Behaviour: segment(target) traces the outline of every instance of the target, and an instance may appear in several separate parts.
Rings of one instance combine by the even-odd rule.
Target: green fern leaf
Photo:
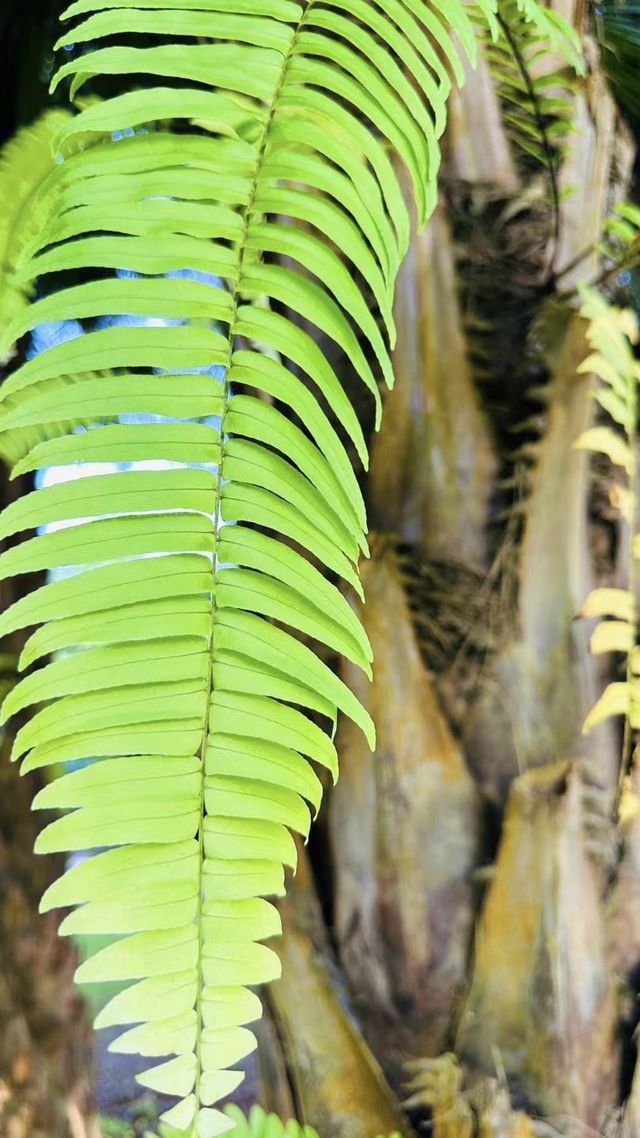
[[[613,308],[594,289],[582,288],[582,316],[589,321],[587,336],[592,351],[578,370],[593,373],[599,381],[594,397],[613,422],[614,426],[599,426],[585,432],[574,444],[578,447],[603,453],[624,469],[627,483],[626,492],[620,494],[620,509],[634,534],[636,523],[636,430],[640,368],[634,356],[633,347],[638,341],[637,316],[630,310]],[[611,717],[625,715],[628,728],[637,729],[640,724],[640,658],[636,647],[637,621],[635,598],[635,583],[640,544],[636,533],[632,542],[629,589],[610,588],[594,590],[586,600],[582,616],[605,618],[596,628],[590,641],[593,653],[623,652],[627,659],[627,675],[624,681],[610,683],[588,715],[583,728],[584,733]]]
[[[640,208],[631,202],[619,202],[614,205],[613,213],[605,222],[600,250],[604,257],[620,270],[636,270],[640,261]]]
[[[602,56],[602,64],[617,102],[630,116],[637,117],[640,112],[640,100],[637,81],[640,41],[638,18],[640,11],[636,0],[627,0],[623,5],[606,0],[595,9],[595,25]]]
[[[228,1105],[224,1112],[234,1128],[229,1131],[229,1138],[319,1138],[317,1131],[311,1125],[304,1125],[291,1118],[285,1123],[275,1114],[266,1112],[259,1106],[253,1106],[246,1116],[236,1105]],[[161,1123],[160,1138],[181,1138],[181,1133]],[[388,1138],[400,1138],[396,1131]],[[153,1138],[150,1134],[145,1138]]]
[[[528,168],[535,170],[541,167],[553,177],[565,153],[572,129],[573,96],[575,91],[575,76],[584,72],[581,43],[576,31],[562,16],[548,8],[528,0],[500,0],[498,7],[498,30],[491,40],[485,39],[485,54],[503,109],[503,121],[515,153]]]
[[[72,906],[63,933],[110,933],[119,938],[80,966],[78,980],[128,983],[102,1012],[97,1023],[124,1028],[112,1047],[155,1061],[140,1081],[179,1100],[164,1118],[168,1127],[198,1138],[211,1138],[233,1125],[214,1105],[239,1084],[237,1065],[256,1045],[248,1025],[260,1015],[252,987],[278,976],[279,958],[262,942],[279,933],[279,917],[265,897],[282,894],[285,866],[295,867],[293,831],[305,836],[322,797],[317,767],[338,776],[334,732],[338,711],[350,716],[373,742],[373,726],[366,712],[306,640],[343,654],[370,675],[371,647],[333,578],[360,589],[355,566],[367,549],[364,505],[347,447],[367,461],[359,419],[310,327],[339,346],[381,410],[380,382],[392,383],[393,285],[409,239],[409,216],[396,172],[396,156],[411,174],[421,221],[433,207],[451,74],[462,75],[456,42],[475,55],[473,28],[464,2],[409,0],[77,0],[67,11],[60,46],[72,49],[53,82],[70,82],[72,98],[90,80],[122,78],[123,88],[61,121],[55,144],[59,160],[40,190],[48,218],[26,243],[19,267],[21,288],[46,275],[56,289],[14,315],[4,345],[48,320],[83,320],[85,333],[26,362],[8,378],[0,394],[0,446],[18,474],[73,463],[84,477],[30,493],[4,511],[1,532],[25,538],[0,555],[0,576],[64,568],[74,573],[45,584],[0,616],[0,633],[34,626],[19,663],[27,673],[6,698],[3,718],[34,710],[16,733],[12,755],[29,771],[73,759],[94,761],[57,779],[38,796],[35,807],[64,811],[38,839],[40,852],[105,848],[66,873],[46,894],[41,907]],[[97,474],[91,464],[107,461],[136,464],[124,473]]]
[[[12,321],[24,308],[31,296],[30,283],[19,281],[17,274],[17,266],[25,248],[46,218],[46,205],[37,193],[54,165],[52,150],[52,139],[70,116],[63,110],[51,110],[46,112],[34,123],[22,129],[5,145],[0,154],[0,336],[4,341],[6,332]],[[0,363],[5,363],[9,357],[6,342],[4,348],[0,347]],[[9,348],[16,336],[9,337]]]

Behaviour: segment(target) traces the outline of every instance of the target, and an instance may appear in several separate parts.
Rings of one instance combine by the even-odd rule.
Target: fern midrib
[[[224,426],[229,400],[231,363],[233,355],[240,295],[248,253],[247,242],[251,217],[273,120],[276,113],[289,66],[308,12],[316,0],[302,0],[302,11],[287,51],[283,58],[280,72],[258,144],[256,160],[249,197],[242,211],[242,234],[238,246],[239,250],[238,277],[233,289],[232,308],[229,320],[229,365],[225,373],[220,418],[220,458],[214,508],[215,545],[211,563],[211,626],[208,647],[209,666],[200,757],[201,768],[199,854],[200,896],[202,905],[205,855],[204,838],[206,764],[207,739],[211,731],[211,700],[213,689],[214,648],[217,618],[216,581],[219,567],[218,554],[218,542],[221,512],[221,495],[224,478],[225,436]],[[198,931],[198,982],[196,1008],[196,1062],[195,1105],[196,1117],[201,1105],[200,1090],[202,1069],[201,1054],[203,1022],[202,995],[204,990],[203,963],[203,921],[201,912]]]

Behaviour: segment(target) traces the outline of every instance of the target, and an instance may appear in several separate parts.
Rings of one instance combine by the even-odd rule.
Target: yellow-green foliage
[[[615,464],[624,470],[626,486],[619,492],[619,510],[633,534],[636,526],[635,449],[640,367],[633,354],[633,345],[638,341],[638,323],[632,310],[612,307],[594,290],[585,288],[582,292],[582,314],[588,322],[587,337],[592,350],[579,370],[593,373],[600,380],[594,396],[616,425],[592,427],[576,441],[577,446],[605,454]],[[584,617],[602,619],[592,635],[591,648],[596,653],[620,652],[628,656],[628,670],[626,680],[609,684],[584,723],[585,732],[613,715],[625,715],[634,729],[640,726],[640,650],[636,645],[637,624],[632,571],[630,589],[602,588],[594,590],[587,599],[582,611]],[[640,536],[634,535],[632,549],[633,566],[640,555]]]
[[[10,354],[7,349],[6,333],[12,321],[27,304],[33,292],[33,281],[21,278],[18,272],[18,265],[23,252],[43,221],[44,205],[37,209],[36,202],[37,194],[54,164],[52,145],[54,136],[69,116],[66,111],[51,110],[44,113],[36,122],[22,129],[0,151],[0,336],[5,342],[5,348],[0,353],[0,364],[6,362]]]
[[[233,1129],[228,1131],[228,1138],[319,1138],[318,1132],[311,1125],[304,1125],[293,1119],[284,1122],[275,1114],[266,1112],[258,1105],[253,1106],[247,1116],[236,1105],[228,1105],[223,1111],[233,1125]],[[164,1125],[160,1126],[160,1138],[179,1138],[179,1133]],[[401,1138],[397,1132],[390,1135],[389,1138]]]
[[[614,262],[620,270],[635,268],[640,262],[640,208],[633,203],[625,202],[620,202],[615,205],[612,214],[605,224],[603,238],[600,244],[600,250],[607,259]]]
[[[516,153],[520,152],[544,167],[555,170],[563,155],[572,130],[573,94],[575,90],[575,74],[583,71],[580,40],[577,34],[557,12],[518,0],[500,0],[498,7],[499,25],[494,36],[486,40],[485,54],[503,107],[503,121]]]
[[[294,1120],[290,1120],[284,1123],[274,1113],[268,1114],[258,1106],[254,1106],[247,1117],[235,1106],[226,1107],[225,1113],[235,1122],[235,1129],[231,1132],[232,1138],[319,1138],[317,1131],[311,1126],[301,1124]]]

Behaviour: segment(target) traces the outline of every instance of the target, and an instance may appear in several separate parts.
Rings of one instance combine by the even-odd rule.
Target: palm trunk
[[[297,876],[280,907],[285,935],[275,944],[282,961],[282,977],[269,991],[268,1000],[290,1081],[291,1091],[300,1121],[312,1123],[321,1133],[342,1138],[363,1138],[395,1132],[408,1138],[410,1132],[404,1115],[373,1055],[362,1038],[341,991],[306,855],[301,848]]]
[[[343,772],[331,800],[332,849],[335,868],[336,932],[341,958],[368,1037],[398,1084],[406,1056],[436,1056],[448,1046],[454,1008],[463,988],[475,906],[472,873],[481,851],[481,804],[461,751],[442,712],[434,685],[421,659],[396,557],[380,540],[363,572],[366,602],[361,615],[371,641],[377,666],[372,686],[358,678],[354,667],[345,667],[345,677],[369,709],[379,732],[374,755],[359,731],[343,723],[339,738]]]
[[[567,1115],[597,1130],[615,1099],[619,1064],[616,1036],[617,1006],[613,978],[608,967],[599,875],[587,851],[581,778],[577,767],[558,763],[523,775],[512,784],[497,860],[478,927],[473,977],[456,1038],[456,1051],[467,1068],[474,1073],[492,1074],[500,1063],[516,1101],[557,1123]]]
[[[386,400],[384,428],[374,443],[369,488],[371,524],[375,529],[397,534],[401,540],[430,556],[482,568],[486,564],[487,524],[496,468],[495,450],[472,377],[457,289],[453,240],[445,209],[440,206],[423,233],[416,236],[398,277],[396,297],[398,344],[394,359],[396,385]]]
[[[609,791],[609,805],[617,782],[619,743],[609,724],[583,739],[580,729],[599,692],[598,667],[588,648],[588,627],[574,620],[592,586],[586,507],[589,488],[589,457],[572,444],[591,423],[594,407],[592,378],[576,373],[588,353],[582,319],[567,313],[560,327],[547,342],[552,374],[547,393],[547,421],[545,433],[534,451],[534,466],[526,493],[521,547],[517,572],[517,602],[501,631],[501,642],[480,683],[478,696],[470,711],[465,730],[466,751],[476,777],[485,792],[501,802],[512,779],[519,773],[564,757],[581,757],[589,764],[592,781]]]
[[[618,1118],[624,1138],[637,1134],[638,1074],[625,1114],[621,1099],[631,1088],[635,1011],[627,985],[637,984],[640,962],[637,810],[630,810],[620,831],[612,819],[619,775],[620,731],[609,723],[585,739],[580,728],[606,677],[588,652],[589,627],[575,618],[604,564],[592,556],[598,532],[589,516],[590,462],[572,443],[594,417],[592,377],[575,373],[588,353],[573,293],[575,281],[596,278],[599,254],[582,255],[597,240],[611,203],[625,192],[633,157],[629,139],[597,68],[574,97],[577,131],[558,179],[558,233],[551,204],[544,211],[511,151],[494,88],[484,66],[452,104],[441,204],[426,233],[415,238],[398,286],[397,388],[387,397],[385,425],[374,446],[368,505],[375,530],[372,560],[362,570],[367,604],[359,607],[375,653],[375,678],[370,688],[350,666],[342,674],[374,717],[379,738],[373,756],[355,728],[342,724],[338,737],[343,775],[330,800],[329,873],[323,861],[320,879],[338,958],[365,1039],[416,1124],[428,1122],[436,1138],[530,1138],[539,1133],[587,1134]],[[508,268],[517,286],[511,299],[508,281],[485,281],[506,303],[491,313],[491,294],[475,309],[478,288],[461,242],[487,244],[491,226],[516,227],[521,213],[531,255]],[[289,1043],[288,1060],[298,1103],[306,1095],[305,1121],[330,1123],[306,1061]],[[289,969],[305,970],[298,931],[290,928],[283,955]],[[506,442],[533,407],[535,416],[514,459]],[[298,1009],[295,1037],[305,1053],[310,1021]],[[357,1107],[357,1133],[373,1138],[381,1131],[377,1115],[363,1128]],[[603,580],[620,579],[614,549]],[[478,351],[477,331],[496,352]],[[548,302],[553,285],[563,296],[560,306]],[[537,367],[513,372],[525,356]],[[494,407],[495,391],[504,391],[504,406]],[[276,1018],[293,1030],[282,1007]],[[486,360],[486,386],[477,380]]]

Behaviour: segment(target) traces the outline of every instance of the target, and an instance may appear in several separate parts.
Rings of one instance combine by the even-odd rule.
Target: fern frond
[[[13,320],[30,299],[33,291],[33,282],[18,280],[17,265],[26,246],[43,221],[44,210],[34,208],[37,194],[54,164],[52,149],[53,138],[69,116],[64,110],[49,110],[32,124],[21,129],[0,151],[0,334],[4,335]],[[6,363],[9,357],[6,350],[0,353],[0,364]]]
[[[272,1113],[267,1114],[260,1106],[253,1106],[247,1116],[235,1106],[230,1106],[225,1109],[225,1113],[235,1124],[235,1128],[231,1133],[230,1138],[281,1138],[318,1138],[317,1130],[308,1125],[303,1125],[292,1119],[285,1123],[276,1115]]]
[[[486,44],[486,57],[502,104],[505,127],[516,155],[535,170],[541,168],[553,176],[561,163],[572,128],[573,95],[575,91],[575,76],[583,71],[580,44],[575,30],[559,15],[548,8],[521,0],[501,0],[498,9],[499,30],[495,38]]]
[[[615,204],[611,217],[607,218],[603,227],[603,236],[600,245],[600,251],[605,259],[614,267],[614,271],[629,271],[637,268],[640,263],[640,207],[630,202],[619,202]]]
[[[62,931],[121,937],[80,966],[78,980],[130,983],[100,1014],[97,1025],[127,1028],[111,1047],[161,1060],[139,1080],[180,1100],[164,1117],[168,1126],[198,1138],[212,1138],[231,1124],[214,1106],[242,1081],[236,1066],[256,1045],[247,1025],[261,1014],[252,988],[278,975],[278,957],[261,942],[279,933],[279,916],[264,898],[283,893],[284,867],[296,865],[292,830],[306,836],[322,792],[315,765],[338,774],[333,734],[339,710],[373,739],[372,722],[355,698],[300,637],[329,646],[370,674],[372,651],[334,577],[360,588],[355,567],[366,546],[364,504],[343,439],[367,462],[363,431],[339,380],[306,324],[338,344],[380,408],[379,381],[391,384],[392,299],[395,276],[409,238],[409,218],[390,151],[410,170],[421,219],[433,208],[451,71],[461,74],[456,41],[473,57],[476,42],[464,2],[396,0],[75,0],[58,46],[72,51],[53,82],[70,81],[72,98],[88,80],[108,79],[109,95],[62,124],[55,143],[61,160],[43,186],[48,218],[25,252],[20,271],[25,287],[44,275],[57,289],[15,316],[4,344],[46,321],[81,320],[85,335],[50,348],[13,372],[0,392],[3,446],[21,472],[76,463],[84,478],[37,490],[7,508],[0,521],[2,537],[48,528],[0,555],[0,575],[73,568],[17,603],[0,618],[0,632],[35,625],[20,661],[23,669],[54,653],[54,659],[23,677],[4,702],[3,718],[36,708],[15,736],[13,755],[29,771],[72,759],[96,760],[53,781],[34,805],[65,812],[38,839],[40,852],[108,848],[71,869],[44,897],[43,908],[75,906]],[[65,420],[72,412],[94,425],[33,444],[32,425]],[[92,474],[91,462],[128,460],[125,473]]]
[[[626,0],[623,5],[610,0],[604,0],[595,10],[595,21],[602,57],[603,67],[617,101],[633,117],[640,115],[640,94],[638,90],[637,76],[640,59],[640,7],[635,0]]]
[[[554,53],[567,63],[579,76],[585,73],[585,66],[581,38],[577,29],[560,13],[551,7],[539,3],[535,0],[515,0],[518,11],[523,19],[537,34],[540,51]]]
[[[246,1116],[236,1105],[230,1105],[225,1108],[225,1113],[233,1125],[233,1129],[229,1131],[229,1138],[319,1138],[318,1133],[312,1126],[300,1123],[294,1119],[290,1119],[285,1123],[274,1113],[267,1113],[258,1105],[253,1106]],[[163,1125],[160,1132],[161,1138],[176,1138],[176,1132]],[[390,1134],[389,1138],[401,1138],[397,1133]]]
[[[637,617],[634,585],[640,551],[640,539],[635,531],[637,521],[636,482],[636,438],[640,366],[634,356],[633,347],[638,341],[637,316],[630,310],[613,308],[594,289],[581,289],[583,317],[589,321],[587,336],[592,351],[579,370],[593,373],[600,381],[595,393],[595,398],[613,422],[613,426],[597,426],[589,430],[576,441],[576,446],[604,454],[626,473],[626,486],[619,503],[621,513],[633,533],[629,589],[601,588],[594,590],[586,600],[581,615],[590,618],[606,618],[597,626],[590,641],[594,653],[619,652],[627,657],[627,675],[624,681],[610,683],[587,717],[583,729],[585,733],[610,717],[624,714],[629,728],[634,730],[640,727],[640,651],[637,646]]]

